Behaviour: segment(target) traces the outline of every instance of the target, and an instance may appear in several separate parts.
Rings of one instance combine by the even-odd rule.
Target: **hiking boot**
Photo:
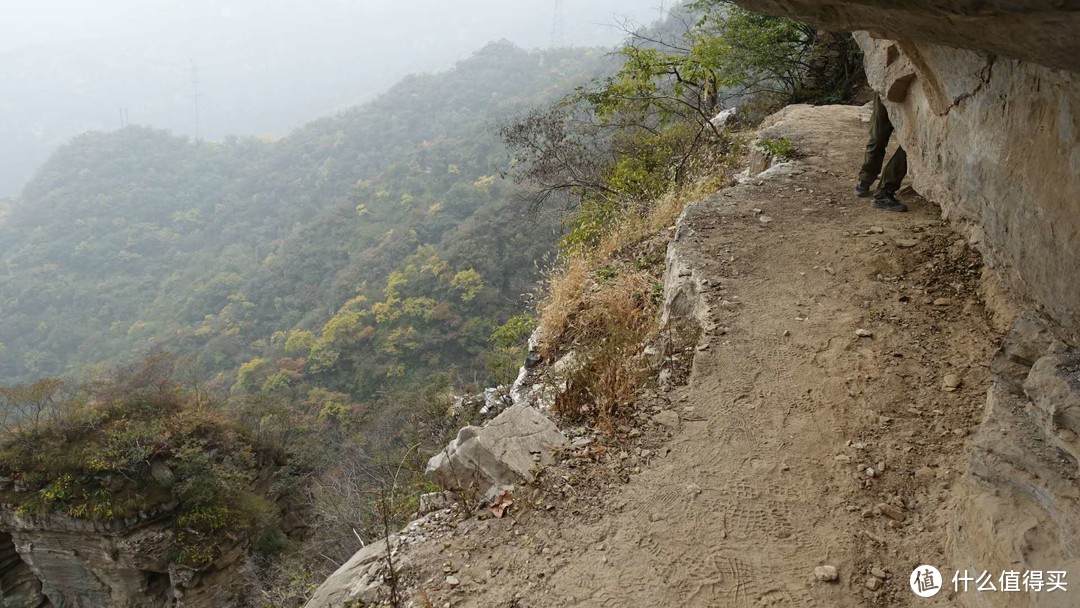
[[[855,190],[855,194],[857,197],[864,198],[870,196],[870,188],[873,182],[874,181],[867,181],[859,180],[856,185]]]
[[[896,212],[906,212],[909,208],[896,198],[895,194],[890,192],[880,192],[874,196],[872,204],[873,208]]]

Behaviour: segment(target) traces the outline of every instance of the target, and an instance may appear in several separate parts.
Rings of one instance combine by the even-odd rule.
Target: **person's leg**
[[[873,182],[881,171],[889,140],[893,131],[893,127],[880,97],[875,97],[872,115],[870,122],[870,131],[863,164],[859,174],[859,182],[868,184]]]
[[[890,211],[901,212],[907,211],[907,207],[895,197],[906,174],[907,168],[906,152],[902,148],[898,148],[885,168],[878,189],[874,195],[873,202],[873,207]]]
[[[894,195],[900,188],[901,184],[907,173],[907,164],[906,153],[902,147],[896,150],[889,162],[886,166],[879,185],[878,193],[886,192]]]

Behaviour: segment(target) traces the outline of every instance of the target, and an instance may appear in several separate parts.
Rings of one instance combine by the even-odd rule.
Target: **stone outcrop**
[[[1034,0],[912,0],[901,2],[886,0],[734,0],[738,4],[755,11],[797,19],[833,31],[871,31],[891,38],[915,40],[985,52],[1062,69],[1080,71],[1080,14],[1080,4],[1072,0],[1049,2]]]
[[[461,429],[456,438],[441,452],[429,460],[427,471],[443,488],[473,493],[478,497],[485,496],[500,486],[534,480],[534,469],[551,463],[553,450],[566,443],[566,437],[553,422],[537,409],[523,405],[516,405],[507,409],[482,427],[471,426]]]
[[[956,569],[1000,571],[1053,570],[1076,571],[1080,566],[1080,486],[1078,482],[1080,455],[1080,419],[1080,350],[1068,348],[1050,334],[1042,324],[1028,316],[1018,318],[991,363],[992,378],[985,417],[974,440],[964,496],[949,536]],[[963,598],[975,606],[1073,606],[1074,598],[1048,593],[1009,599],[1006,594],[976,594]]]
[[[167,513],[157,517],[107,523],[85,521],[59,515],[32,517],[19,516],[9,509],[0,512],[0,560],[0,597],[19,606],[111,607],[174,606],[210,607],[238,605],[242,596],[243,572],[248,560],[245,547],[233,547],[212,564],[199,570],[177,566],[170,561],[172,537],[166,526]]]
[[[388,548],[393,557],[395,569],[403,566],[405,562],[397,561],[396,549],[398,541],[396,536],[390,536],[388,540],[375,542],[360,550],[320,585],[304,608],[338,608],[346,606],[366,606],[377,602],[387,591],[386,576],[389,572]]]
[[[695,276],[692,270],[693,265],[688,258],[685,245],[693,231],[689,218],[707,211],[707,205],[700,202],[687,204],[676,223],[677,230],[667,249],[665,261],[664,288],[664,304],[661,315],[661,325],[664,326],[676,320],[692,322],[700,326],[708,323],[708,308],[701,294],[705,291],[700,278]]]
[[[520,483],[534,481],[537,471],[554,462],[554,452],[568,443],[567,437],[542,410],[557,390],[558,363],[538,369],[536,360],[527,360],[517,380],[508,392],[505,387],[463,399],[458,407],[471,407],[486,415],[499,414],[481,426],[463,427],[445,449],[429,459],[426,473],[445,490],[422,495],[417,515],[422,518],[405,529],[411,529],[431,514],[446,513],[459,500],[470,502],[489,501],[503,490]],[[332,608],[373,605],[387,601],[392,586],[390,561],[396,571],[407,565],[407,557],[399,545],[403,537],[392,535],[386,539],[364,547],[320,585],[305,608]],[[535,332],[530,341],[530,351],[535,352]],[[560,367],[573,366],[571,358]]]
[[[0,598],[14,605],[35,608],[53,605],[43,596],[41,582],[29,565],[22,560],[11,535],[6,533],[0,533]]]

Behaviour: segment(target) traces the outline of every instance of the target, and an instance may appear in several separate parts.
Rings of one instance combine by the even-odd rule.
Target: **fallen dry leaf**
[[[502,518],[510,507],[514,504],[511,495],[509,491],[504,491],[496,500],[489,505],[489,509],[493,516],[497,518]]]

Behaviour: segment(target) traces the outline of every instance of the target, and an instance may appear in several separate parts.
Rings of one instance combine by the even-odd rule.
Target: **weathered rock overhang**
[[[897,3],[875,0],[738,0],[738,4],[755,11],[797,18],[828,29],[854,31],[863,50],[869,83],[884,98],[896,130],[896,137],[908,153],[911,180],[918,192],[941,205],[944,216],[964,232],[1020,300],[1050,321],[1051,330],[1069,343],[1080,343],[1080,78],[1080,2],[928,1]]]
[[[1080,70],[1080,3],[1076,0],[913,0],[902,2],[887,0],[735,0],[736,4],[758,12],[797,19],[833,31],[867,31],[883,37],[921,41],[979,51],[1075,72]]]

